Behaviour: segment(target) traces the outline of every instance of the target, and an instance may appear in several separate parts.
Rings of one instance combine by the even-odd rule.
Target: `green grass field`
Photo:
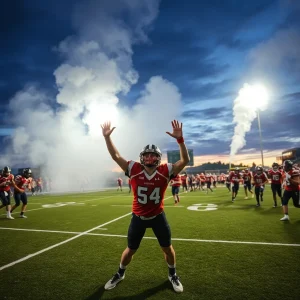
[[[28,219],[19,218],[19,211],[13,214],[16,220],[7,220],[2,209],[0,219],[0,242],[1,252],[0,275],[0,299],[56,299],[90,299],[256,299],[300,299],[300,209],[294,208],[290,202],[290,221],[285,223],[279,220],[283,215],[281,207],[274,209],[269,186],[267,186],[262,207],[256,208],[254,199],[244,200],[244,194],[242,190],[233,205],[230,195],[225,188],[218,188],[216,192],[207,194],[199,191],[181,194],[181,204],[175,207],[169,189],[165,202],[165,211],[172,230],[173,243],[177,256],[177,272],[185,289],[182,294],[176,294],[167,278],[168,270],[158,243],[149,228],[140,248],[126,272],[126,278],[112,291],[104,291],[104,284],[117,270],[122,252],[127,245],[126,236],[130,218],[132,197],[127,190],[120,192],[109,190],[101,192],[59,195],[46,195],[30,197],[27,214]],[[187,209],[198,204],[198,210]]]

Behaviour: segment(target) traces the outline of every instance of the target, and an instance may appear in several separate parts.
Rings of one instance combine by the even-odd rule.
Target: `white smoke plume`
[[[243,87],[239,92],[238,97],[234,100],[233,109],[233,123],[235,124],[234,133],[230,147],[230,162],[233,161],[234,155],[247,144],[245,139],[246,133],[250,131],[253,120],[257,117],[257,111],[260,110],[262,111],[266,109],[267,105],[267,96],[266,91],[263,86],[253,85],[255,86],[245,83]]]
[[[157,143],[159,147],[164,148],[170,137],[164,132],[171,130],[171,121],[179,115],[181,108],[181,96],[176,86],[159,76],[151,77],[135,106],[120,109],[118,94],[126,95],[132,86],[138,79],[138,72],[132,67],[133,44],[147,41],[147,32],[158,14],[159,0],[136,0],[100,1],[86,1],[75,9],[74,22],[77,34],[62,41],[56,48],[57,53],[64,58],[64,63],[54,71],[58,92],[56,99],[52,99],[41,89],[31,85],[18,92],[10,101],[11,121],[16,127],[13,138],[13,149],[8,149],[7,155],[1,159],[2,165],[22,163],[26,166],[41,166],[45,175],[51,178],[56,191],[78,190],[82,181],[89,181],[89,188],[98,188],[104,184],[103,178],[117,165],[109,157],[101,131],[100,124],[108,120],[112,120],[112,125],[117,127],[111,137],[125,159],[137,159],[140,149],[148,143]]]

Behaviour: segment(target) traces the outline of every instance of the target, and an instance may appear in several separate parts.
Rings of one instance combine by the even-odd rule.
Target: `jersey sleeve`
[[[126,176],[130,178],[131,176],[131,172],[132,168],[135,163],[135,162],[131,160],[132,161],[128,161],[128,167],[125,173]]]

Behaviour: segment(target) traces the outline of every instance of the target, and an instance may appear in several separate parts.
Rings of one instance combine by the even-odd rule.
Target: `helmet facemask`
[[[150,168],[159,166],[161,162],[161,159],[162,153],[161,153],[159,148],[153,145],[148,145],[141,151],[140,156],[140,162],[142,165]],[[150,154],[152,155],[147,155]]]

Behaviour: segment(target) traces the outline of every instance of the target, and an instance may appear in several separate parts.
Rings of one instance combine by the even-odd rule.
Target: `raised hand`
[[[109,137],[113,131],[116,127],[111,128],[111,122],[106,122],[103,124],[101,124],[102,132],[103,136],[105,137]]]
[[[174,120],[170,123],[172,123],[173,131],[172,133],[168,132],[166,132],[167,134],[176,139],[178,139],[182,137],[183,137],[182,127],[182,123],[180,123],[176,120]]]

